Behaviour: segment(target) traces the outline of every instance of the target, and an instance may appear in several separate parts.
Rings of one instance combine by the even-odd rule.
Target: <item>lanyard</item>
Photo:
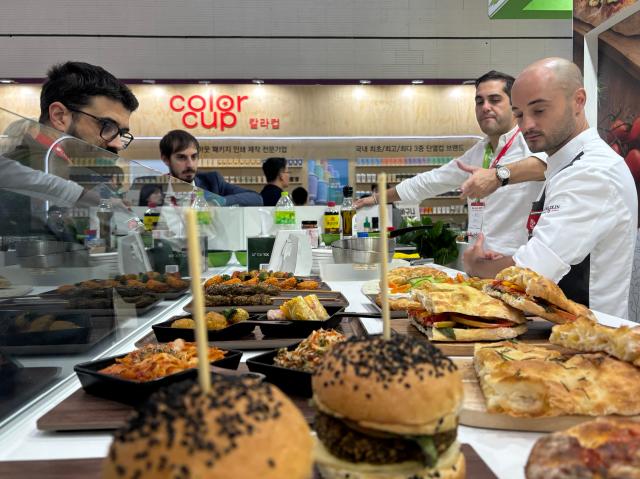
[[[493,151],[490,143],[488,143],[485,149],[483,160],[483,168],[489,168],[490,163],[493,169],[498,163],[500,159],[504,156],[511,146],[516,137],[520,132],[519,127],[514,134],[503,147],[491,164],[491,155]]]

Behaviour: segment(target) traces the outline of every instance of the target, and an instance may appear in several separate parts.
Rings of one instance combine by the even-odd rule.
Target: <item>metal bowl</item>
[[[348,264],[352,263],[361,264],[369,264],[380,263],[382,259],[380,251],[380,246],[382,238],[350,238],[337,241],[332,244],[332,250],[334,262],[338,264]],[[395,239],[388,239],[388,262],[392,260],[395,249]]]
[[[52,240],[43,240],[34,240],[20,241],[15,244],[18,257],[27,257],[63,253],[65,252],[66,246],[65,242]]]

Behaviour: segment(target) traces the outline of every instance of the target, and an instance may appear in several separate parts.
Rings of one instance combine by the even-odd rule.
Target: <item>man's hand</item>
[[[355,201],[354,206],[357,209],[364,207],[371,206],[373,206],[377,204],[373,195],[367,197],[361,198]]]
[[[504,255],[496,252],[484,249],[484,235],[480,233],[474,245],[473,245],[466,250],[463,255],[463,261],[465,272],[472,276],[483,276],[482,266],[488,261],[496,260],[504,258]]]
[[[462,170],[472,175],[461,185],[462,194],[460,195],[464,198],[483,198],[494,192],[500,185],[500,183],[496,175],[494,167],[487,169],[475,166],[470,166],[457,160],[457,166]]]

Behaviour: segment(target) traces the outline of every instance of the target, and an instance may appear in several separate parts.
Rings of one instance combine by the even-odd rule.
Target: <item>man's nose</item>
[[[524,132],[526,132],[534,128],[534,122],[533,122],[531,117],[527,115],[523,115],[518,118],[517,117],[517,122],[520,129]]]
[[[124,150],[124,146],[121,138],[118,134],[114,139],[107,143],[107,146],[113,148],[118,151]]]

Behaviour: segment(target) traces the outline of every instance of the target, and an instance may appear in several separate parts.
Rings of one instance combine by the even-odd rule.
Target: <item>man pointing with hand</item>
[[[508,254],[512,254],[527,241],[526,222],[531,202],[535,200],[542,187],[546,165],[546,155],[542,153],[532,154],[517,126],[511,108],[510,94],[514,78],[504,73],[490,71],[476,80],[475,113],[480,128],[487,136],[476,144],[457,160],[404,181],[387,191],[388,201],[407,201],[418,202],[460,187],[469,205],[469,233],[474,236],[484,232],[486,248]],[[356,208],[377,204],[378,197],[376,193],[370,197],[360,199],[356,203]],[[513,184],[527,179],[532,181]]]

